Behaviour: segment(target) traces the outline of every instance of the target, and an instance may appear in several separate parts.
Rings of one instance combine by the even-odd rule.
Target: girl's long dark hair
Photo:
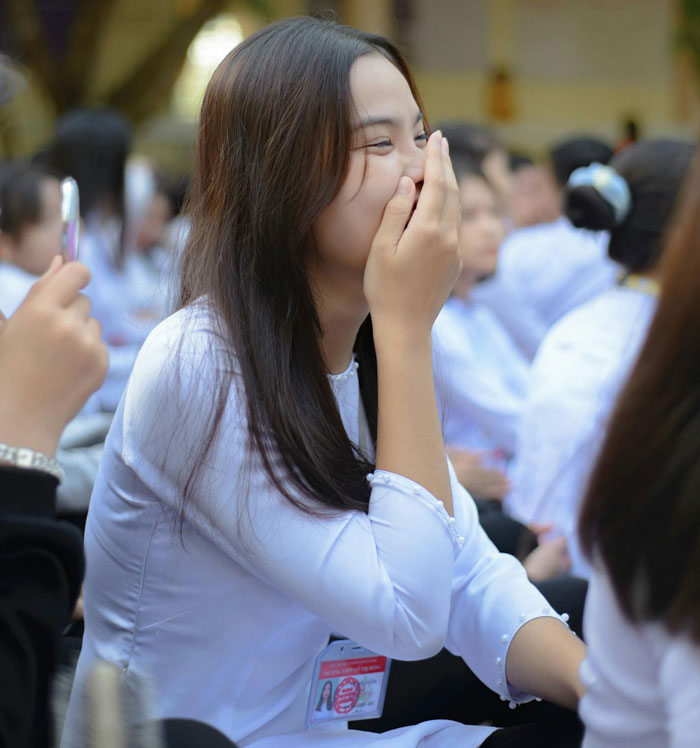
[[[686,631],[700,644],[700,336],[700,303],[697,284],[700,276],[700,164],[697,160],[681,206],[668,234],[668,245],[661,259],[662,289],[659,305],[642,352],[617,405],[583,505],[580,523],[581,545],[590,557],[598,552],[608,572],[620,606],[630,621],[660,621],[672,632]]]
[[[239,371],[245,393],[250,443],[276,487],[289,501],[307,512],[330,508],[367,510],[369,494],[366,475],[374,467],[351,443],[342,424],[320,348],[322,330],[305,266],[312,250],[311,231],[314,220],[336,195],[345,176],[351,144],[353,109],[350,88],[350,68],[360,55],[380,52],[404,74],[420,106],[415,86],[401,54],[386,39],[339,25],[335,22],[304,17],[286,20],[263,29],[236,47],[215,71],[203,101],[189,207],[191,230],[184,254],[180,304],[186,306],[205,296],[213,311],[234,370]],[[377,408],[377,374],[370,318],[365,320],[355,344],[363,402],[372,434],[376,440]],[[220,370],[217,399],[208,432],[185,488],[185,501],[218,428],[231,384],[230,376]],[[300,493],[318,504],[298,500]]]

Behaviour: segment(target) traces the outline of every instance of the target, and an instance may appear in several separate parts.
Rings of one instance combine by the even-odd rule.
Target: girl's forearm
[[[541,617],[529,621],[517,631],[509,648],[506,660],[506,676],[509,684],[522,691],[575,710],[584,692],[584,688],[579,676],[579,667],[585,655],[585,645],[560,621],[551,617]]]
[[[376,468],[401,474],[422,485],[442,502],[449,514],[453,515],[452,496],[446,457],[436,399],[433,375],[431,338],[429,332],[412,336],[405,332],[384,335],[375,331],[375,342],[378,372],[378,423]]]

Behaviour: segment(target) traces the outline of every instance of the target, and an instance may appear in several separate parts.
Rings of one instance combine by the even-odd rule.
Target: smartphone
[[[80,216],[78,184],[71,176],[62,181],[61,186],[62,203],[61,207],[62,217],[62,251],[66,261],[78,261],[79,253]]]

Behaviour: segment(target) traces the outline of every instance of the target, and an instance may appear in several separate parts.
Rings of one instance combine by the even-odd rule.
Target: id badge
[[[354,720],[378,718],[382,714],[387,686],[391,659],[384,656],[379,655],[347,639],[332,642],[321,654],[316,661],[310,691],[305,724],[309,726],[334,720]]]

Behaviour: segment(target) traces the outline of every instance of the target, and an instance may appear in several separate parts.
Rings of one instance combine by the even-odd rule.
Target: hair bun
[[[564,211],[574,227],[596,231],[611,231],[617,223],[613,206],[593,187],[589,185],[582,185],[573,188],[567,187],[564,199]]]
[[[565,197],[564,211],[575,227],[596,230],[610,230],[624,222],[631,209],[632,202],[630,189],[625,179],[611,167],[596,162],[587,166],[576,169],[569,178]]]

